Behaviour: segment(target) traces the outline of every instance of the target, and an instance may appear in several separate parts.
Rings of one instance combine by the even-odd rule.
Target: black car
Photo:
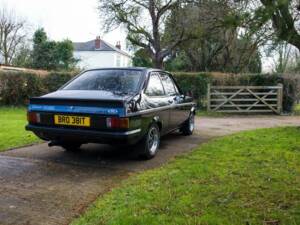
[[[185,96],[176,83],[171,74],[157,69],[135,68],[108,68],[88,70],[77,76],[57,91],[37,98],[31,98],[28,110],[28,124],[25,129],[32,131],[43,140],[50,141],[49,146],[59,145],[70,151],[78,149],[82,144],[91,143],[125,144],[139,146],[141,156],[148,159],[154,157],[159,147],[161,136],[179,129],[185,135],[192,135],[194,128],[195,104],[190,96]]]

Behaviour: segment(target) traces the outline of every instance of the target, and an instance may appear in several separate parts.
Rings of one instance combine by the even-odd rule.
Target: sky
[[[100,22],[99,14],[97,11],[97,2],[100,0],[0,0],[1,6],[14,10],[17,15],[27,20],[30,26],[32,33],[38,28],[43,27],[51,39],[59,41],[67,38],[75,42],[88,41],[96,38],[98,35],[105,40],[112,44],[116,44],[117,41],[121,41],[123,47],[125,43],[126,36],[125,32],[118,29],[105,35]]]

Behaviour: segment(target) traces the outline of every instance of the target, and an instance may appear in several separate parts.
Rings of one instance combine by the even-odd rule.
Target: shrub
[[[283,108],[285,112],[291,112],[295,111],[297,106],[296,104],[300,99],[300,75],[291,74],[287,74],[282,77],[282,83],[284,88],[283,89]]]
[[[211,78],[210,74],[206,73],[189,73],[179,72],[173,74],[176,81],[181,88],[184,93],[187,93],[194,97],[197,101],[198,105],[198,107],[204,107],[207,91],[208,83],[210,83],[211,79]]]
[[[73,74],[71,73],[59,73],[51,72],[45,77],[44,77],[43,81],[43,85],[47,91],[48,92],[52,92],[58,89],[64,84],[68,82],[73,76]]]
[[[10,71],[6,71],[4,72],[0,72],[0,105],[14,105],[14,106],[27,104],[30,97],[39,96],[56,90],[65,83],[72,78],[72,73],[50,73],[43,76],[38,75],[33,73],[29,73]]]
[[[33,74],[28,73],[10,72],[1,73],[0,74],[0,104],[5,105],[22,105],[26,104],[31,96],[37,96],[43,93],[44,90],[41,81],[40,77]]]
[[[276,86],[281,80],[281,76],[277,74],[216,74],[212,74],[212,85],[229,86]]]

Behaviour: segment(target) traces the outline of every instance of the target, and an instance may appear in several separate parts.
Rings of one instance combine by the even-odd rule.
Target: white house
[[[114,67],[128,67],[132,66],[132,57],[127,53],[121,49],[120,41],[114,46],[97,37],[97,39],[86,42],[73,42],[74,48],[74,57],[79,60],[78,64],[80,68],[89,69],[89,68]]]

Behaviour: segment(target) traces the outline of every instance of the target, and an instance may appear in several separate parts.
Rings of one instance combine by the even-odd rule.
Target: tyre
[[[183,134],[183,135],[188,136],[193,134],[195,127],[195,117],[194,113],[191,113],[188,119],[183,125],[181,129],[181,130]]]
[[[154,158],[159,148],[160,144],[160,131],[158,126],[156,125],[158,124],[151,124],[146,135],[138,145],[139,154],[142,159],[148,160]]]
[[[65,143],[60,146],[66,150],[66,151],[71,152],[76,152],[80,150],[81,144],[79,143]]]

